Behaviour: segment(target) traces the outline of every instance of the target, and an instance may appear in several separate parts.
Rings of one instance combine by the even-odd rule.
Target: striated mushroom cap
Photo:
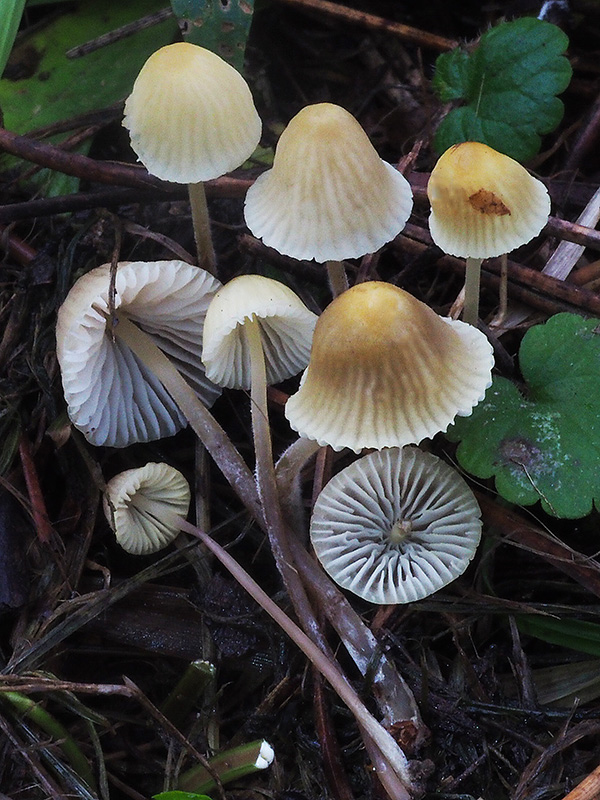
[[[253,153],[260,139],[262,126],[246,81],[235,69],[213,52],[193,44],[184,42],[165,46],[152,54],[140,71],[125,105],[124,127],[129,130],[133,149],[150,173],[162,179],[179,183],[194,183],[216,178],[239,166]]]
[[[178,536],[179,528],[175,518],[187,516],[190,502],[190,488],[184,476],[176,469],[164,463],[148,463],[143,467],[127,470],[113,477],[107,484],[103,502],[104,513],[116,536],[117,541],[124,550],[136,555],[153,553],[165,547]]]
[[[337,105],[322,103],[305,107],[292,119],[279,139],[272,168],[259,177],[247,193],[245,205],[245,220],[253,234],[281,253],[299,259],[314,259],[318,262],[337,261],[374,252],[396,236],[404,227],[412,209],[412,193],[409,183],[394,167],[380,159],[361,126],[351,114]]]
[[[68,413],[72,422],[92,444],[123,447],[135,442],[149,441],[172,435],[187,425],[178,407],[156,377],[118,337],[112,338],[108,329],[109,309],[110,268],[108,264],[92,270],[75,283],[59,310],[56,333],[58,358]],[[205,404],[210,407],[220,393],[220,389],[207,380],[200,358],[204,319],[210,301],[220,286],[220,282],[204,270],[180,261],[120,263],[117,267],[114,305],[117,321],[122,314],[142,328],[165,353],[194,389]]]
[[[358,452],[364,448],[402,447],[444,431],[457,415],[467,415],[482,398],[491,382],[492,348],[484,335],[470,325],[441,317],[408,293],[388,283],[366,282],[353,287],[335,299],[317,320],[309,364],[298,392],[290,397],[285,406],[285,414],[293,428],[301,435],[338,450],[346,447]]]
[[[485,258],[499,256],[525,244],[538,235],[547,222],[550,212],[550,199],[544,184],[530,175],[523,166],[511,158],[479,142],[465,142],[451,147],[440,157],[431,174],[427,189],[431,205],[429,223],[431,235],[436,244],[446,253],[461,257]]]
[[[409,603],[432,594],[462,574],[472,559],[481,538],[480,510],[472,492],[459,474],[438,458],[413,447],[383,449],[359,459],[332,478],[319,495],[311,518],[310,533],[315,551],[324,568],[336,583],[370,602],[381,604]]]
[[[217,292],[210,305],[206,316],[202,357],[208,378],[220,386],[241,389],[251,389],[251,367],[247,341],[243,333],[244,323],[254,317],[259,324],[264,354],[268,384],[277,383],[300,372],[308,363],[313,333],[317,318],[288,286],[272,279],[256,275],[241,275],[230,281]]]

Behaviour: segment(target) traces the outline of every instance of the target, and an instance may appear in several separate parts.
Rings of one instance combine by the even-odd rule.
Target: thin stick
[[[352,687],[347,681],[336,664],[330,660],[314,643],[283,611],[233,558],[208,535],[181,518],[179,522],[181,529],[199,539],[217,558],[236,580],[271,617],[302,651],[324,677],[355,716],[359,724],[368,734],[383,754],[399,780],[397,793],[391,796],[396,800],[409,800],[411,784],[408,761],[404,753],[393,738],[369,712]]]

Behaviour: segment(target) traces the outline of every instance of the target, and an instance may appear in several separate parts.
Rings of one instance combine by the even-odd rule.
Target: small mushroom
[[[550,211],[550,198],[544,185],[529,174],[525,168],[513,159],[479,142],[463,142],[449,148],[439,159],[431,173],[427,189],[431,205],[429,223],[431,235],[436,244],[448,254],[466,258],[466,275],[463,320],[476,326],[478,316],[480,271],[482,259],[503,255],[523,245],[539,234],[547,222]]]
[[[260,139],[262,126],[246,81],[234,68],[210,50],[184,41],[163,47],[150,56],[140,71],[125,105],[124,126],[129,130],[133,149],[151,174],[168,181],[188,184],[196,239],[201,266],[214,273],[214,257],[203,182],[218,177],[239,166],[253,153]]]
[[[314,508],[310,528],[311,539],[317,556],[326,571],[340,586],[373,603],[390,604],[413,602],[434,593],[464,572],[474,555],[481,536],[481,513],[473,493],[459,474],[437,457],[413,447],[385,449],[362,457],[333,477],[319,495]]]
[[[399,171],[379,157],[361,126],[351,114],[339,106],[329,103],[321,103],[304,107],[290,122],[279,139],[272,168],[259,177],[247,193],[245,205],[246,222],[253,234],[281,253],[297,259],[311,259],[327,263],[334,294],[348,287],[341,260],[361,256],[375,251],[394,238],[404,227],[412,209],[412,193],[409,183]]]
[[[457,415],[469,415],[491,383],[492,349],[486,337],[474,327],[461,322],[440,317],[427,306],[399,288],[385,282],[367,282],[356,285],[335,299],[320,316],[316,325],[309,365],[303,376],[299,390],[286,403],[285,414],[293,428],[301,435],[338,450],[347,447],[357,452],[365,448],[402,447],[444,431]]]
[[[128,552],[136,555],[153,553],[164,548],[177,537],[179,530],[178,519],[187,517],[190,501],[190,489],[187,481],[179,471],[165,463],[147,463],[144,467],[129,469],[113,477],[107,484],[103,500],[104,512],[120,546]]]
[[[110,297],[110,265],[104,265],[90,271],[75,283],[59,310],[56,334],[58,358],[69,416],[73,423],[92,444],[119,447],[172,435],[185,426],[187,420],[173,397],[173,392],[165,388],[155,370],[135,355],[125,337],[126,333],[144,339],[148,354],[154,347],[172,366],[173,373],[184,375],[189,384],[189,392],[197,404],[212,405],[221,391],[206,378],[200,357],[204,319],[209,303],[221,284],[209,273],[180,261],[120,263],[117,267],[112,319]]]

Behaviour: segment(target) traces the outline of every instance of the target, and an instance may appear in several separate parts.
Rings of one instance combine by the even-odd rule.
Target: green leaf
[[[600,656],[600,624],[574,619],[559,619],[538,615],[524,615],[517,618],[517,622],[519,630],[543,641],[595,656]]]
[[[553,131],[563,117],[563,103],[555,96],[568,86],[572,72],[568,59],[562,55],[568,46],[568,38],[559,28],[547,22],[533,18],[524,18],[511,22],[502,23],[483,34],[473,51],[459,49],[438,56],[433,86],[443,101],[463,101],[464,105],[450,111],[438,127],[434,141],[436,149],[441,153],[454,144],[464,141],[480,141],[520,161],[527,160],[537,153],[541,144],[540,136]]]
[[[245,49],[252,19],[254,0],[170,0],[173,11],[180,22],[185,40],[204,47],[218,54],[240,72],[243,72]]]
[[[545,511],[557,517],[579,518],[591,512],[593,499],[600,508],[600,347],[600,329],[598,320],[585,320],[577,315],[562,313],[551,318],[547,323],[533,327],[524,335],[519,354],[520,367],[526,384],[525,396],[507,379],[496,377],[484,400],[474,410],[470,417],[458,418],[447,434],[452,441],[460,441],[456,456],[464,469],[480,478],[494,477],[498,493],[513,504],[530,505],[540,500]]]
[[[0,4],[0,76],[2,75],[10,54],[18,29],[25,4],[25,0],[3,0]]]
[[[26,74],[15,80],[0,79],[0,103],[4,116],[4,126],[11,131],[21,134],[117,103],[127,96],[142,65],[152,52],[171,41],[177,29],[176,20],[170,19],[75,59],[65,57],[68,50],[162,8],[163,0],[109,0],[99,3],[94,0],[82,0],[47,25],[22,39],[14,49],[9,62],[13,72]],[[46,194],[60,194],[78,189],[76,179],[54,174],[49,185],[43,186]],[[48,171],[40,173],[48,182]],[[3,157],[3,166],[9,161]]]

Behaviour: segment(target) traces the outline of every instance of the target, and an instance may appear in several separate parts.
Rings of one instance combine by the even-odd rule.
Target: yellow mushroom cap
[[[523,166],[511,158],[479,142],[465,142],[451,147],[440,157],[430,176],[427,191],[431,205],[429,224],[432,238],[445,253],[460,257],[487,258],[501,255],[523,245],[539,234],[547,222],[550,211],[550,199],[545,186],[529,174]]]
[[[359,459],[332,478],[319,495],[311,517],[310,534],[317,557],[333,580],[346,589],[373,603],[386,604],[413,602],[434,593],[464,572],[474,555],[481,536],[481,513],[474,495],[460,475],[437,457],[413,447],[383,449]]]
[[[247,193],[245,208],[246,222],[253,234],[281,253],[295,258],[322,262],[357,257],[376,251],[403,230],[412,208],[412,191],[406,179],[391,165],[381,160],[359,123],[348,111],[334,104],[322,103],[305,107],[290,122],[279,139],[272,168],[259,177]]]
[[[400,447],[444,431],[457,415],[469,415],[491,383],[492,349],[486,337],[473,326],[439,316],[427,306],[399,288],[384,282],[369,282],[356,285],[335,299],[317,320],[310,360],[298,391],[286,403],[285,414],[293,428],[301,435],[338,450],[346,447],[358,452],[364,448]]]
[[[207,377],[219,386],[242,389],[251,389],[251,371],[250,356],[243,328],[245,323],[254,316],[259,325],[265,360],[267,384],[277,383],[300,372],[308,363],[313,333],[317,318],[291,289],[278,281],[258,275],[242,275],[231,280],[216,293],[208,309],[204,326],[202,359],[204,363]]]
[[[216,178],[241,165],[254,151],[260,139],[262,125],[246,81],[235,69],[213,52],[193,44],[183,42],[165,46],[151,55],[142,68],[126,101],[123,125],[129,130],[133,149],[151,174],[165,180],[181,183],[194,183]]]
[[[176,469],[164,463],[148,463],[143,467],[127,470],[113,477],[107,484],[103,501],[105,515],[115,534],[118,542],[123,549],[132,554],[146,554],[155,552],[165,547],[178,536],[179,527],[175,519],[187,516],[190,502],[190,488],[184,476]]]

